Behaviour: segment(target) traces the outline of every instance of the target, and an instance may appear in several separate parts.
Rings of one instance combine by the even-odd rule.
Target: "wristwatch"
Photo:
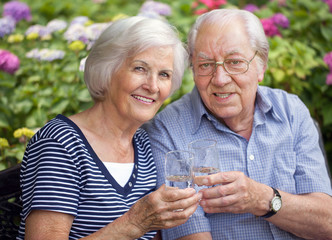
[[[271,201],[270,204],[270,211],[266,214],[260,217],[264,218],[268,218],[274,215],[281,209],[282,205],[282,201],[281,196],[277,189],[276,189],[272,187],[272,188],[274,192],[274,196]]]

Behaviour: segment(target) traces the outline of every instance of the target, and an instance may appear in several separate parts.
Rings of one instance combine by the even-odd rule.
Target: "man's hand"
[[[210,186],[217,185],[213,187],[200,190],[203,195],[200,204],[206,213],[220,213],[224,212],[235,213],[251,213],[257,216],[265,215],[269,210],[269,203],[273,196],[273,190],[268,186],[257,182],[244,175],[244,173],[236,171],[230,172],[222,172],[206,176],[200,176],[195,178],[195,184],[200,185]]]

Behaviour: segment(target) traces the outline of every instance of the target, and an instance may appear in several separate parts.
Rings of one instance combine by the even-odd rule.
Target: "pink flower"
[[[220,6],[225,4],[228,2],[225,0],[200,0],[198,1],[204,4],[210,9],[216,9],[220,7]]]
[[[264,18],[266,19],[261,19],[261,22],[266,35],[271,37],[276,36],[280,36],[281,38],[281,34],[279,30],[275,24],[273,20],[274,19],[268,18]]]
[[[327,76],[326,80],[326,84],[328,85],[332,85],[332,72],[330,72]]]
[[[195,15],[200,15],[207,12],[211,10],[220,8],[221,5],[227,4],[227,0],[198,0],[194,2],[193,1],[192,6]]]
[[[330,52],[326,54],[323,59],[325,63],[329,66],[330,69],[332,69],[332,52]]]
[[[19,68],[20,64],[19,58],[15,55],[8,51],[0,49],[0,70],[1,70],[10,74],[14,74]]]

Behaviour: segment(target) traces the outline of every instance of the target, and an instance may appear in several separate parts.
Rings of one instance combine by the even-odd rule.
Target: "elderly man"
[[[201,178],[196,184],[210,186],[200,190],[203,194],[199,207],[188,222],[178,227],[163,231],[163,239],[223,239],[332,239],[332,194],[331,185],[318,140],[318,133],[306,107],[297,96],[289,94],[284,91],[257,85],[263,80],[267,65],[269,46],[260,21],[254,14],[243,10],[218,9],[207,13],[199,17],[189,33],[188,41],[195,84],[195,88],[188,94],[168,106],[148,124],[143,127],[148,131],[159,176],[159,186],[164,182],[164,157],[166,152],[175,149],[186,149],[191,141],[204,138],[217,140],[219,149],[221,172]]]

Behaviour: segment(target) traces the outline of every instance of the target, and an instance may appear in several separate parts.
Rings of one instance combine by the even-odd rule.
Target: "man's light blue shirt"
[[[164,166],[165,154],[169,151],[177,149],[188,149],[188,145],[191,141],[199,139],[215,139],[218,143],[221,171],[240,171],[256,181],[292,194],[302,194],[314,192],[321,192],[332,195],[331,185],[322,153],[319,144],[319,136],[308,109],[298,97],[281,90],[258,86],[256,101],[252,134],[249,141],[228,128],[207,111],[203,104],[196,88],[174,103],[170,104],[151,121],[143,126],[149,133],[152,149],[158,172],[158,187],[165,182]],[[228,213],[212,214],[205,214],[200,206],[191,218],[184,224],[174,228],[162,231],[163,239],[175,239],[198,232],[211,232],[213,239],[283,239],[300,239],[295,236],[280,229],[262,218],[258,218],[251,214],[232,214]]]

